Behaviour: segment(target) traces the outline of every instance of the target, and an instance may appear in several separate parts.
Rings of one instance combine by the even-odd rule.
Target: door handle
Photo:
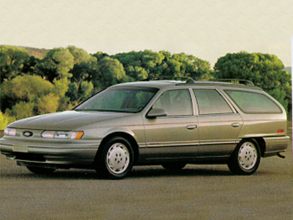
[[[231,126],[234,127],[239,127],[240,125],[240,123],[232,123]]]
[[[186,128],[190,130],[197,128],[197,125],[187,125]]]

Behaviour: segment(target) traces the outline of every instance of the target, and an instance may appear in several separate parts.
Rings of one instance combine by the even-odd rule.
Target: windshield
[[[145,107],[155,94],[158,89],[154,88],[111,88],[103,91],[97,94],[84,102],[78,106],[75,110],[80,111],[105,111],[122,112],[126,112],[133,113],[141,111]]]

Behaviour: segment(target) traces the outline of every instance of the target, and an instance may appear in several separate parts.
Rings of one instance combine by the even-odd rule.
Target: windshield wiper
[[[74,109],[74,111],[98,111],[100,110],[92,109]]]
[[[73,109],[76,111],[91,111],[106,112],[116,112],[131,113],[135,113],[135,111],[118,110],[104,109]]]

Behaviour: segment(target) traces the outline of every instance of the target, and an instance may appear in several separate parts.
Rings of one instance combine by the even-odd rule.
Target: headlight
[[[16,136],[16,129],[12,128],[5,128],[4,131],[4,135],[9,136]]]
[[[43,131],[41,135],[42,138],[55,139],[68,139],[77,140],[81,139],[84,134],[84,132],[82,131],[72,132],[74,131]]]

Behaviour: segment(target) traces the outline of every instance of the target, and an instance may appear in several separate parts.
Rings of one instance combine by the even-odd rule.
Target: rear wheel
[[[39,167],[33,166],[27,166],[27,169],[33,173],[38,174],[47,175],[52,173],[57,169],[53,168]]]
[[[259,165],[260,161],[260,156],[261,158],[259,146],[257,142],[253,140],[245,140],[241,142],[240,142],[233,153],[232,154],[228,163],[228,166],[231,172],[236,174],[245,175],[250,175],[254,173],[257,169]]]
[[[133,164],[134,159],[134,155],[132,147],[128,140],[122,137],[115,137],[106,142],[106,143],[98,154],[96,160],[96,170],[99,175],[104,177],[108,177],[116,179],[123,178],[131,171]]]
[[[186,163],[182,162],[171,162],[167,163],[161,164],[163,165],[161,166],[168,170],[175,171],[177,171],[183,169],[185,167]]]

